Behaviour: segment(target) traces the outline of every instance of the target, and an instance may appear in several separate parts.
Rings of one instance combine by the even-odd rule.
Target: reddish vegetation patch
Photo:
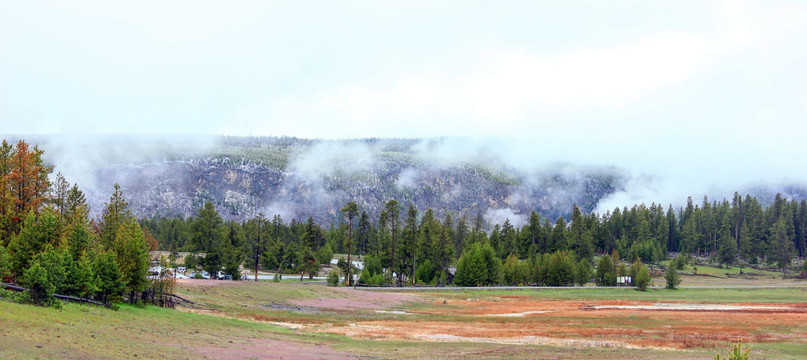
[[[289,303],[294,305],[333,310],[376,310],[397,307],[409,302],[417,301],[421,298],[415,294],[393,293],[359,290],[347,288],[335,288],[336,296],[322,297],[315,299],[306,299],[290,300]]]
[[[199,358],[225,359],[223,360],[236,359],[300,359],[304,360],[313,359],[344,359],[355,358],[355,356],[337,352],[327,346],[319,344],[310,344],[268,339],[262,339],[258,340],[252,340],[236,343],[229,343],[219,347],[199,347],[195,349]]]
[[[416,311],[421,314],[439,315],[428,321],[403,319],[391,321],[368,321],[322,330],[360,338],[375,339],[413,339],[431,341],[460,341],[541,344],[575,346],[684,349],[684,348],[721,346],[741,339],[747,342],[765,342],[780,341],[804,343],[805,339],[799,336],[804,330],[801,324],[807,323],[807,312],[803,304],[731,304],[749,307],[740,311],[694,310],[676,310],[676,304],[668,304],[670,309],[655,310],[613,309],[590,310],[598,306],[650,306],[656,302],[605,300],[572,301],[562,300],[535,300],[523,297],[509,296],[490,300],[439,300],[429,309]],[[781,310],[757,309],[753,307],[779,307]],[[509,313],[513,317],[501,317]]]

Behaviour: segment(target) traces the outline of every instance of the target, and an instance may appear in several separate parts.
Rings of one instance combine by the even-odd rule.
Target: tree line
[[[522,227],[507,220],[501,224],[486,224],[481,212],[472,219],[447,214],[440,220],[433,209],[423,211],[390,198],[377,218],[372,218],[355,201],[344,205],[339,220],[329,224],[317,224],[311,217],[304,221],[260,214],[244,222],[224,221],[212,203],[205,203],[192,218],[135,219],[118,184],[98,219],[90,219],[86,199],[76,183],[71,186],[59,173],[50,181],[53,168],[44,164],[41,150],[20,140],[14,147],[3,140],[0,152],[0,279],[29,287],[32,301],[38,302],[54,292],[106,301],[154,299],[155,283],[147,278],[149,250],[162,249],[172,253],[189,252],[184,264],[191,269],[204,270],[213,275],[223,272],[239,280],[243,269],[267,269],[279,274],[307,274],[312,278],[336,253],[347,254],[348,259],[339,263],[346,283],[356,274],[359,283],[372,285],[455,284],[468,286],[506,284],[568,285],[592,281],[608,286],[618,274],[632,273],[634,267],[621,269],[623,259],[635,264],[637,275],[641,264],[665,260],[670,252],[709,257],[727,266],[738,263],[774,266],[785,272],[795,256],[805,256],[807,233],[807,202],[789,201],[778,195],[768,207],[749,195],[711,202],[706,197],[697,205],[689,198],[685,207],[678,208],[640,204],[599,214],[585,214],[575,204],[568,220],[562,216],[553,221],[533,211]],[[361,255],[365,266],[361,273],[351,265],[350,255]]]
[[[676,210],[655,204],[620,208],[601,214],[583,214],[578,206],[573,206],[569,220],[559,216],[554,222],[533,211],[524,226],[516,227],[508,220],[489,229],[480,213],[470,222],[465,216],[455,219],[449,214],[439,220],[432,209],[420,212],[413,205],[403,206],[395,200],[389,200],[378,218],[373,219],[355,203],[346,204],[340,221],[323,226],[312,220],[287,222],[278,214],[270,220],[261,214],[243,223],[222,221],[212,204],[206,204],[195,217],[143,219],[142,224],[156,239],[161,249],[207,254],[203,262],[209,271],[224,269],[235,277],[239,274],[236,264],[249,263],[248,268],[262,267],[280,273],[307,273],[312,276],[336,253],[365,256],[365,270],[359,279],[360,283],[429,284],[446,284],[453,282],[466,285],[510,284],[569,285],[579,280],[592,279],[597,254],[610,256],[631,262],[655,263],[668,258],[669,252],[709,257],[715,262],[730,266],[738,263],[775,267],[785,272],[795,256],[804,256],[807,233],[807,202],[787,201],[778,194],[770,206],[765,207],[754,197],[735,194],[731,201],[710,202],[705,196],[701,205],[696,205],[689,198],[686,206]],[[211,236],[199,238],[198,230],[212,227],[219,230],[209,232]],[[219,239],[207,244],[199,243],[203,239]],[[344,264],[342,272],[356,273]]]

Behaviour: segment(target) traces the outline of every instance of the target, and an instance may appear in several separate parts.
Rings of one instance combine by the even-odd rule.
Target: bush
[[[383,271],[380,258],[369,254],[364,257],[364,268],[368,271],[371,276],[375,276],[377,274],[381,274]]]
[[[27,302],[29,298],[28,298],[26,293],[13,291],[0,288],[0,299],[2,299],[18,303],[23,303]]]
[[[681,281],[680,276],[674,268],[669,267],[665,274],[666,284],[666,288],[672,290],[677,289]]]
[[[429,259],[426,259],[417,266],[416,271],[416,278],[417,282],[421,283],[428,284],[432,283],[435,278],[435,268],[432,263]]]
[[[50,304],[55,288],[48,278],[48,271],[37,262],[35,262],[24,272],[23,281],[28,288],[26,291],[31,302],[37,305],[45,305]]]
[[[641,264],[634,280],[636,285],[637,289],[641,291],[646,291],[647,287],[651,283],[652,279],[648,269],[645,265]]]
[[[338,271],[335,270],[330,272],[327,278],[327,284],[330,286],[335,287],[339,285],[340,280],[339,276]]]

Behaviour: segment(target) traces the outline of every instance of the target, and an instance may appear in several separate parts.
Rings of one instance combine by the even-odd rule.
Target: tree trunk
[[[349,287],[350,286],[351,276],[350,278],[352,265],[350,256],[351,256],[352,234],[352,217],[349,217],[349,223],[348,244],[347,265],[346,278],[345,276],[346,281],[346,285]]]
[[[258,252],[256,252],[255,261],[255,282],[259,281],[258,280],[258,272],[259,260],[259,256],[260,256]]]
[[[390,268],[391,266],[390,276],[393,277],[395,272],[395,220],[394,216],[391,220],[392,227],[391,236],[391,263]]]

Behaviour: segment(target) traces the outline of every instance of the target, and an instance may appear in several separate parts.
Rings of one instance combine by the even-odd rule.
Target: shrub
[[[651,283],[652,279],[648,269],[645,265],[641,264],[634,280],[636,285],[637,289],[641,291],[646,291],[647,287]]]
[[[665,275],[666,283],[666,288],[669,289],[673,289],[671,290],[677,289],[679,284],[680,284],[681,280],[680,276],[674,268],[670,267],[666,271]]]
[[[334,270],[330,272],[327,278],[327,284],[330,286],[335,287],[339,285],[340,280],[338,272]]]
[[[364,257],[364,268],[368,271],[371,276],[375,276],[377,274],[381,274],[383,270],[382,267],[380,258],[369,254]]]
[[[31,302],[37,305],[47,305],[52,301],[52,297],[55,288],[48,278],[48,271],[37,262],[35,262],[24,272],[23,281],[28,288],[27,293]]]
[[[596,270],[595,279],[595,283],[599,286],[616,286],[616,272],[613,263],[612,259],[609,255],[605,255],[601,257]]]
[[[436,277],[435,267],[429,259],[426,259],[420,263],[417,267],[416,272],[416,280],[420,283],[431,284]]]

